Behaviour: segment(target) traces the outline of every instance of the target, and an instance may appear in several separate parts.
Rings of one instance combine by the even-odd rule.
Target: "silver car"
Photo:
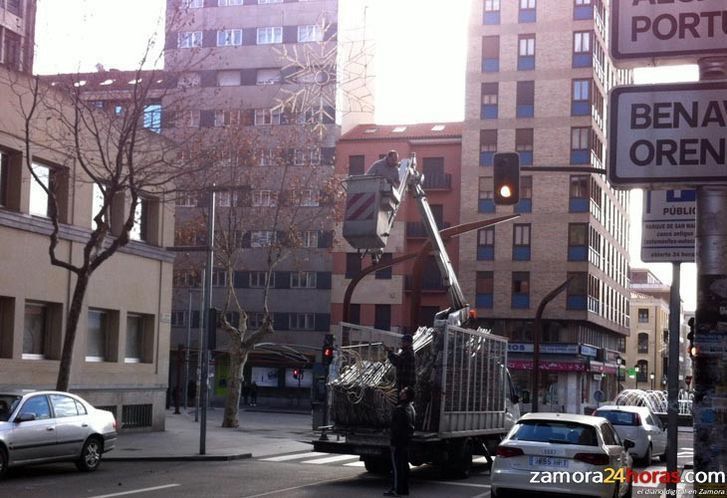
[[[117,438],[116,423],[114,416],[111,412],[97,409],[78,396],[64,392],[50,391],[19,391],[15,392],[0,392],[0,477],[11,467],[31,464],[61,461],[73,461],[79,470],[90,472],[98,468],[102,454],[113,449]]]

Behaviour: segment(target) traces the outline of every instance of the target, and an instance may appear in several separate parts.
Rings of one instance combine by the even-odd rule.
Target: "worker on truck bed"
[[[398,188],[400,184],[399,171],[399,156],[396,150],[390,150],[385,157],[378,160],[372,164],[366,173],[367,175],[380,176],[386,178],[393,187]]]
[[[411,334],[406,334],[401,337],[401,350],[398,354],[388,350],[388,359],[396,368],[396,382],[397,392],[400,393],[405,387],[409,387],[414,391],[416,383],[416,365],[413,347],[413,338]]]

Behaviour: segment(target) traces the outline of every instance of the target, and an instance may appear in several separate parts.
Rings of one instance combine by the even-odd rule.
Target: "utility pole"
[[[215,224],[215,186],[213,184],[209,191],[209,199],[207,227],[208,228],[207,241],[208,248],[204,284],[205,296],[202,316],[203,324],[201,355],[201,373],[200,396],[201,413],[200,428],[200,455],[206,455],[206,431],[209,373],[209,331],[217,325],[210,322],[209,318],[211,306],[212,277],[213,269],[214,230]]]

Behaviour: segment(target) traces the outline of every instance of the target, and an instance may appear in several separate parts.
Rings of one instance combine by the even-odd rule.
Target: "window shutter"
[[[297,43],[298,26],[283,26],[283,43]]]
[[[234,271],[234,288],[249,288],[249,271]]]
[[[215,47],[217,43],[217,30],[205,30],[203,33],[202,47]]]
[[[257,45],[257,28],[244,28],[243,30],[242,45]]]
[[[214,126],[214,111],[210,110],[200,110],[200,128],[206,128],[204,127],[210,128]]]
[[[333,240],[333,231],[320,231],[318,239],[318,248],[331,248]]]
[[[285,330],[289,329],[289,318],[288,313],[277,313],[272,313],[273,327],[277,330]]]
[[[218,0],[204,0],[204,7],[217,7],[218,5]]]
[[[199,71],[200,77],[200,85],[203,87],[217,87],[217,71],[212,70]]]
[[[315,330],[318,331],[329,332],[330,328],[330,314],[322,313],[315,313]]]
[[[251,235],[249,231],[248,231],[243,234],[241,244],[241,248],[250,248],[251,246]]]
[[[317,289],[331,289],[332,285],[331,284],[331,272],[317,272],[316,282],[317,284]]]
[[[252,126],[254,122],[254,109],[246,109],[242,111],[242,125],[245,126]]]
[[[241,85],[246,86],[252,86],[256,85],[257,81],[257,69],[246,69],[241,69]]]
[[[296,71],[296,69],[292,67],[286,67],[281,69],[281,82],[286,83],[290,83],[293,75]]]
[[[291,272],[287,271],[280,271],[275,273],[275,289],[290,289],[290,278]]]

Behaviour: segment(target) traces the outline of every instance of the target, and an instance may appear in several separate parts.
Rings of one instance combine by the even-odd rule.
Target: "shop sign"
[[[593,357],[597,357],[597,355],[598,349],[594,347],[585,345],[580,345],[580,354],[584,356]]]
[[[580,362],[552,361],[540,361],[540,371],[576,372],[581,372],[585,371],[585,365]],[[510,359],[508,362],[508,368],[515,370],[533,370],[533,360],[514,360]]]
[[[577,344],[540,344],[540,352],[544,354],[558,354],[573,355],[578,354],[579,349]],[[508,343],[508,353],[533,353],[534,347],[532,343]]]

